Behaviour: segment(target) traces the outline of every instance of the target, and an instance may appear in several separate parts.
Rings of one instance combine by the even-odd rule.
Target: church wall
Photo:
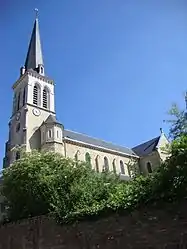
[[[159,153],[156,151],[154,151],[154,152],[148,155],[141,158],[140,159],[140,171],[145,175],[149,174],[148,173],[147,164],[149,161],[151,164],[151,166],[152,170],[156,169],[159,165],[160,167],[160,162],[161,162]]]
[[[61,154],[64,156],[64,147],[62,143],[50,142],[52,143],[47,143],[43,144],[41,148],[43,152],[44,151],[50,151]]]
[[[43,80],[38,77],[32,76],[29,75],[28,87],[28,91],[27,102],[30,105],[27,105],[28,110],[27,113],[26,121],[27,133],[27,151],[40,148],[41,142],[41,137],[40,133],[39,128],[43,122],[44,121],[45,121],[51,112],[54,112],[54,85],[52,84],[47,83]],[[43,99],[42,95],[44,87],[48,87],[47,88],[49,92],[49,96],[48,103],[49,109],[46,109],[42,108],[43,104]],[[35,83],[39,86],[38,96],[39,94],[38,104],[39,102],[38,106],[33,105],[33,90]],[[33,109],[36,108],[40,111],[40,115],[37,115],[37,116],[33,114]]]
[[[16,119],[17,115],[15,114],[12,118],[10,122],[10,140],[11,146],[13,146],[19,144],[23,144],[24,142],[23,129],[25,128],[26,118],[26,112],[24,107],[20,108],[22,109],[19,109],[20,116],[19,120]],[[18,125],[20,125],[19,130],[18,129]]]
[[[61,143],[55,143],[54,146],[55,152],[62,154],[64,156],[65,155],[64,152],[64,145]]]
[[[16,152],[17,148],[16,146],[17,146],[25,144],[25,138],[26,116],[26,111],[24,106],[22,106],[19,110],[19,112],[18,112],[13,115],[9,124],[9,140],[7,145],[8,145],[6,149],[9,149],[7,150],[6,151],[6,155],[8,161],[7,162],[11,164],[15,159]],[[18,117],[18,113],[19,115],[19,120]]]
[[[28,78],[29,77],[25,76],[22,81],[19,82],[14,85],[13,86],[14,91],[13,104],[12,114],[15,114],[17,110],[18,100],[18,96],[19,98],[19,105],[20,109],[24,104],[23,102],[24,96],[23,96],[24,94],[24,90],[25,92],[25,98],[24,102],[26,101],[27,97],[28,86],[27,84]]]
[[[168,156],[167,150],[166,152],[165,150],[167,145],[169,145],[169,141],[168,140],[164,134],[162,134],[160,138],[159,143],[157,147],[158,147],[158,152],[162,161],[165,161]]]
[[[85,161],[86,152],[87,154],[88,152],[91,158],[91,164],[93,168],[97,171],[96,159],[98,162],[99,172],[102,172],[104,164],[104,158],[105,156],[108,160],[109,171],[113,171],[113,162],[115,163],[116,171],[116,173],[121,173],[120,164],[120,160],[123,161],[125,171],[125,175],[128,176],[129,176],[129,172],[128,165],[131,159],[127,156],[120,156],[116,154],[112,154],[112,153],[93,149],[85,146],[82,146],[78,144],[74,144],[66,142],[65,145],[66,156],[74,159],[76,154],[77,154],[78,160]]]
[[[39,116],[35,116],[33,113],[34,106],[29,106],[28,104],[27,108],[28,108],[26,120],[27,134],[27,146],[26,150],[29,151],[30,151],[33,149],[41,148],[40,147],[41,141],[41,137],[40,133],[39,128],[43,122],[45,120],[46,120],[49,115],[49,112],[47,111],[42,110],[40,115]]]

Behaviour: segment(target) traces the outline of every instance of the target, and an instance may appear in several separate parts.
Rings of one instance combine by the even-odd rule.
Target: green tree
[[[168,200],[173,201],[187,196],[187,141],[187,135],[182,134],[182,135],[177,137],[177,139],[172,142],[170,150],[171,150],[171,156],[163,163],[154,176],[155,196],[161,196],[164,200]]]
[[[25,154],[10,167],[4,170],[3,175],[3,183],[2,192],[6,199],[8,206],[8,217],[12,220],[16,220],[22,218],[35,216],[50,213],[54,215],[58,218],[67,217],[80,212],[88,213],[90,209],[97,210],[108,199],[114,184],[116,184],[117,179],[114,175],[106,174],[99,174],[94,172],[88,163],[78,162],[50,152],[46,153],[33,152]]]
[[[167,120],[164,121],[170,124],[169,134],[170,138],[175,139],[179,137],[184,134],[187,134],[187,115],[185,111],[184,110],[180,110],[177,104],[173,104],[171,108],[168,113],[171,118]]]

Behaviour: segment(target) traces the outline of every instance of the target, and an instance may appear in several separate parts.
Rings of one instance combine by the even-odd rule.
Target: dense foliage
[[[91,168],[90,164],[65,158],[58,154],[33,152],[34,153],[25,154],[21,159],[17,161],[9,168],[4,171],[2,193],[6,198],[8,209],[8,215],[11,220],[16,220],[21,218],[34,216],[49,213],[54,214],[57,218],[74,216],[78,213],[95,213],[101,209],[106,205],[106,202],[112,194],[117,181],[116,175],[104,174],[96,174]]]
[[[155,193],[154,199],[155,198],[160,197],[164,200],[174,201],[179,199],[182,198],[187,197],[187,142],[187,135],[182,135],[176,139],[172,142],[171,149],[171,155],[162,165],[155,174],[153,174],[152,178],[154,179]]]

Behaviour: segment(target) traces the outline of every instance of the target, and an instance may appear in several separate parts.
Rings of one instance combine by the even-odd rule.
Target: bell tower
[[[30,41],[24,66],[20,70],[20,75],[18,80],[14,83],[12,87],[14,96],[13,99],[13,103],[12,114],[10,118],[9,127],[9,136],[5,148],[4,167],[8,166],[20,157],[20,153],[21,149],[28,152],[34,149],[41,150],[41,142],[40,127],[42,124],[48,117],[50,115],[56,116],[55,112],[54,89],[54,84],[53,80],[49,78],[45,75],[45,71],[40,37],[38,16],[38,12],[36,9],[36,15]]]

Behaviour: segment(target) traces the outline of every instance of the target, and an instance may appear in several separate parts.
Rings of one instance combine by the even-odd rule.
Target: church
[[[13,162],[21,157],[20,151],[24,151],[29,152],[33,150],[60,152],[63,156],[72,158],[76,160],[88,161],[97,172],[112,171],[120,175],[121,179],[128,180],[131,176],[131,171],[128,166],[133,161],[134,167],[138,167],[139,171],[144,174],[151,173],[168,155],[161,149],[169,142],[162,130],[158,136],[133,148],[122,147],[93,137],[66,129],[56,118],[55,105],[55,93],[54,89],[55,85],[53,80],[46,75],[43,57],[40,37],[38,16],[36,17],[33,28],[30,41],[24,66],[20,70],[20,75],[12,87],[14,93],[12,113],[9,123],[9,131],[8,140],[5,145],[5,155],[3,163],[4,168],[10,166]]]

